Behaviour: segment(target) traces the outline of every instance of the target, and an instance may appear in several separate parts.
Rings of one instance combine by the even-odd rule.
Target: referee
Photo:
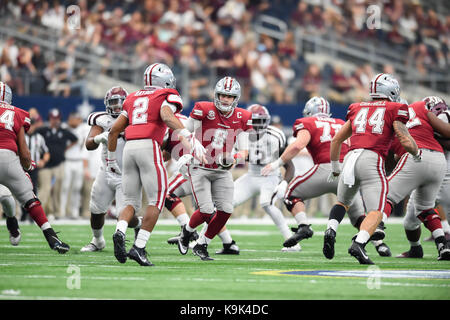
[[[31,160],[35,162],[37,166],[35,170],[28,172],[32,181],[33,187],[33,191],[37,196],[38,192],[38,175],[39,169],[44,167],[50,158],[50,153],[45,141],[44,137],[35,130],[43,124],[41,117],[37,114],[31,115],[30,111],[31,124],[29,129],[25,137],[27,145],[30,150],[31,156]],[[22,212],[21,221],[25,221],[27,218],[27,213],[22,207]]]

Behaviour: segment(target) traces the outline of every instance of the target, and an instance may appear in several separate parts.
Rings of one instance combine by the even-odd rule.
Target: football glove
[[[109,131],[105,131],[104,132],[100,134],[95,136],[93,139],[95,143],[99,145],[101,143],[107,144],[108,140]]]
[[[108,151],[108,154],[106,160],[106,171],[109,172],[119,175],[121,175],[121,171],[119,167],[115,156],[115,152],[112,152]]]

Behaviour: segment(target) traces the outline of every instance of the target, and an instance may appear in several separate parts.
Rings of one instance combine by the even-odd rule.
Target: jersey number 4
[[[383,134],[384,120],[384,116],[386,109],[384,108],[376,108],[368,120],[369,108],[361,108],[357,114],[353,122],[356,128],[356,133],[365,133],[367,124],[372,127],[372,133],[379,134]]]
[[[4,124],[4,127],[5,129],[13,131],[14,124],[14,120],[15,112],[11,110],[5,110],[1,116],[0,117],[0,123]]]

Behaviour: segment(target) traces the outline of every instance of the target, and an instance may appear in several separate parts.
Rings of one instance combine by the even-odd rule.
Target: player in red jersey
[[[388,178],[389,186],[389,192],[387,196],[387,205],[385,209],[386,218],[390,215],[393,207],[407,196],[411,194],[409,201],[410,208],[414,210],[408,210],[404,220],[405,233],[411,245],[411,249],[397,257],[404,258],[423,258],[423,251],[419,241],[421,232],[421,221],[431,231],[438,251],[438,260],[450,260],[450,247],[446,240],[438,213],[435,208],[435,202],[447,168],[447,164],[442,146],[435,138],[435,131],[446,138],[450,138],[450,124],[438,119],[438,115],[447,109],[447,105],[439,98],[432,99],[427,98],[409,105],[409,120],[406,125],[411,135],[415,140],[421,153],[422,161],[418,163],[414,161],[402,147],[398,139],[394,140],[393,147],[394,151],[400,158],[394,170]]]
[[[304,201],[329,193],[337,193],[338,181],[326,182],[331,169],[330,160],[330,142],[334,136],[344,124],[343,120],[331,117],[329,102],[324,97],[312,97],[305,105],[303,112],[304,117],[296,120],[293,127],[293,135],[297,139],[288,146],[279,159],[267,165],[262,171],[262,175],[267,175],[280,166],[293,158],[306,147],[313,158],[314,166],[304,174],[296,177],[284,188],[284,203],[294,217],[298,224],[297,231],[283,243],[284,247],[292,247],[302,240],[312,237],[313,233],[307,218]],[[358,228],[364,216],[364,208],[361,198],[357,195],[349,209],[349,216],[353,225]],[[381,256],[390,253],[389,248],[381,242],[375,242],[376,247]],[[339,161],[342,162],[348,150],[348,146],[345,142],[342,146]]]
[[[190,114],[188,127],[192,130],[201,141],[206,150],[205,162],[194,161],[188,165],[188,171],[195,200],[199,209],[194,212],[189,222],[183,229],[178,243],[178,247],[181,254],[186,254],[188,250],[189,240],[196,227],[205,222],[209,224],[204,235],[200,236],[193,250],[194,254],[198,255],[203,260],[214,260],[209,255],[207,248],[210,242],[226,223],[233,211],[233,199],[234,185],[232,176],[229,170],[238,160],[246,159],[248,152],[248,135],[246,131],[251,129],[251,112],[237,107],[241,92],[240,84],[233,77],[225,77],[217,82],[214,92],[214,102],[197,102]],[[233,149],[236,142],[238,151],[234,154]]]
[[[25,134],[28,130],[30,126],[30,120],[28,112],[12,105],[12,90],[4,83],[0,81],[0,183],[7,187],[36,223],[41,229],[51,249],[63,254],[67,252],[70,248],[67,244],[62,242],[58,237],[48,221],[44,211],[39,200],[33,192],[33,186],[30,177],[25,171],[33,170],[36,166],[31,160],[30,151],[26,143]]]
[[[365,249],[365,245],[381,222],[388,192],[388,184],[384,167],[384,161],[392,142],[395,133],[403,147],[413,155],[414,161],[420,161],[420,154],[417,145],[405,126],[409,119],[407,105],[398,102],[400,93],[400,88],[397,80],[389,74],[378,74],[371,80],[370,96],[373,101],[350,104],[348,111],[345,124],[335,136],[331,143],[330,154],[332,169],[329,179],[333,180],[340,175],[339,180],[337,198],[338,202],[331,209],[328,226],[324,238],[323,252],[326,257],[334,248],[337,226],[348,209],[350,203],[359,190],[361,194],[367,214],[360,226],[360,230],[353,241],[348,253],[358,260],[360,264],[374,264],[367,255]],[[350,137],[350,144],[349,151],[345,158],[342,171],[339,163],[341,144]]]
[[[124,207],[120,212],[115,232],[113,236],[115,258],[121,263],[125,263],[128,256],[143,266],[150,266],[154,265],[147,259],[146,245],[164,204],[167,191],[167,175],[160,147],[162,143],[167,127],[175,130],[180,129],[179,134],[183,142],[200,157],[203,150],[201,144],[193,138],[191,134],[174,114],[180,112],[183,107],[181,97],[175,88],[176,80],[170,68],[166,64],[156,63],[149,66],[144,73],[144,89],[129,94],[123,104],[123,111],[114,123],[108,136],[107,173],[111,180],[116,179],[121,173],[115,154],[118,136],[124,130],[126,141],[123,152],[123,165],[122,188],[124,196]],[[127,254],[125,244],[125,235],[127,227],[141,203],[141,191],[143,187],[149,202],[139,232],[136,237],[134,244]]]

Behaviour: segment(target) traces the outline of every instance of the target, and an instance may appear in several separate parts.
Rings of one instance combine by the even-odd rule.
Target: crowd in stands
[[[75,51],[95,54],[103,58],[106,66],[111,63],[113,55],[132,57],[133,65],[144,71],[145,66],[156,61],[167,63],[179,75],[184,68],[188,70],[190,99],[194,100],[211,98],[211,89],[218,78],[226,74],[236,76],[243,87],[242,101],[254,100],[264,103],[289,104],[304,100],[326,88],[331,100],[347,102],[367,92],[369,79],[376,71],[368,64],[358,65],[350,72],[331,62],[321,66],[307,60],[295,44],[294,29],[300,28],[306,33],[323,35],[332,33],[338,36],[387,45],[399,52],[405,64],[417,70],[417,74],[424,75],[434,72],[446,73],[450,62],[450,16],[425,6],[422,0],[381,0],[377,1],[349,0],[127,0],[31,1],[13,0],[0,3],[0,15],[45,28],[58,35],[58,47],[67,48],[67,54],[59,58],[50,54],[37,44],[23,43],[11,37],[0,43],[0,79],[8,83],[16,94],[33,94],[72,95],[87,94],[81,80],[90,72],[87,68],[76,64]],[[289,28],[284,39],[280,40],[255,32],[254,23],[261,14],[274,16],[286,22]],[[381,21],[386,27],[377,29],[368,27],[368,6],[375,4],[382,6]],[[66,8],[73,4],[79,7],[80,25],[76,26],[69,22],[72,12]],[[385,65],[385,69],[395,71],[392,65]]]

